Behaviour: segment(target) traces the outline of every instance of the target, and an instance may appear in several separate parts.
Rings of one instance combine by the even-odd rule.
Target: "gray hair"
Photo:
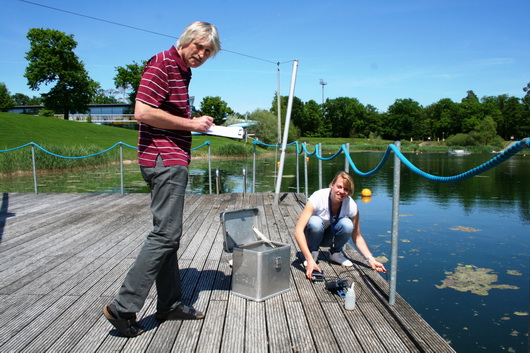
[[[221,49],[221,45],[217,29],[214,25],[206,22],[197,21],[191,24],[185,29],[183,33],[179,38],[176,43],[176,47],[179,48],[186,46],[196,39],[205,40],[209,44],[213,45],[213,50],[210,57],[214,57]]]

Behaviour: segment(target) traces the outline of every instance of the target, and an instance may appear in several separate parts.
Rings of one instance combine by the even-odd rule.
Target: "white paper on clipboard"
[[[215,125],[210,127],[210,129],[205,132],[206,134],[211,135],[239,139],[243,139],[245,133],[243,128],[242,127],[232,126],[219,126]]]

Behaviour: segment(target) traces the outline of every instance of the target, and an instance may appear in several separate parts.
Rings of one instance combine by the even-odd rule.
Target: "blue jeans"
[[[351,236],[353,231],[353,223],[350,218],[345,217],[340,219],[334,226],[335,236],[333,240],[331,229],[330,230],[331,225],[325,229],[323,221],[320,217],[312,215],[304,231],[308,245],[310,251],[318,251],[320,246],[326,247],[330,247],[330,253],[336,253],[342,251],[343,246],[347,243]]]
[[[177,254],[182,233],[182,226],[184,199],[186,187],[188,180],[188,169],[183,166],[164,166],[159,155],[155,167],[141,167],[142,176],[151,188],[151,210],[153,217],[153,229],[148,235],[133,265],[127,274],[121,287],[118,295],[111,304],[119,313],[138,313],[143,306],[151,287],[155,282],[157,291],[157,312],[167,312],[173,309],[179,304],[182,293]]]

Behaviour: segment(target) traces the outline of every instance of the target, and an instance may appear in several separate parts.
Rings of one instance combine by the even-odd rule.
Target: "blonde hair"
[[[347,172],[343,171],[339,171],[335,176],[329,186],[331,187],[336,183],[339,178],[341,178],[345,180],[345,187],[349,188],[349,193],[347,193],[351,196],[353,194],[354,190],[354,183],[353,179]]]
[[[197,21],[191,24],[185,29],[183,33],[179,38],[176,43],[177,48],[185,47],[193,41],[197,39],[206,41],[207,44],[212,44],[213,50],[210,56],[213,57],[221,50],[221,46],[219,37],[217,29],[214,25],[206,22]]]

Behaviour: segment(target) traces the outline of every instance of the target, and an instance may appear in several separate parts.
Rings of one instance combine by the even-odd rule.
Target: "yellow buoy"
[[[367,203],[369,203],[371,201],[371,197],[369,196],[362,196],[361,198],[362,202]]]
[[[367,189],[363,189],[361,192],[361,195],[364,197],[370,197],[372,194],[371,190]]]

